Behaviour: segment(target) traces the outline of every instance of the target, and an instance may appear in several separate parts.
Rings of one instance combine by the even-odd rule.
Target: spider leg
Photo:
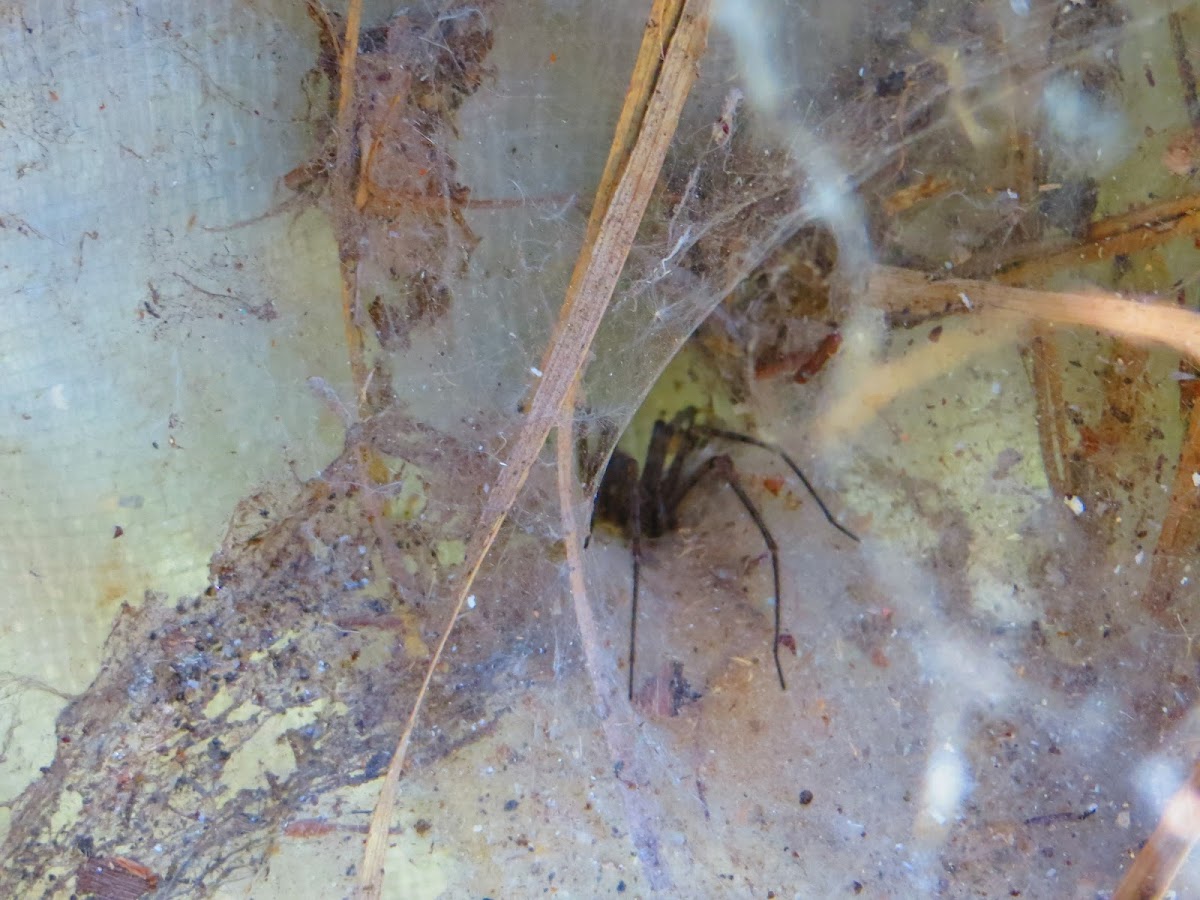
[[[832,512],[820,496],[812,484],[792,458],[783,450],[777,446],[741,433],[707,426],[693,426],[695,430],[709,436],[750,445],[773,452],[783,460],[801,482],[820,509],[829,524],[846,536],[856,542],[860,542],[860,538],[846,527],[836,520]]]
[[[664,479],[674,473],[679,456],[673,461],[667,476],[664,476],[664,468],[672,440],[677,432],[673,424],[658,419],[654,424],[642,469],[640,484],[642,497],[648,505],[644,532],[654,538],[669,530],[670,511],[666,493],[663,489]]]
[[[773,656],[781,689],[787,688],[779,654],[781,630],[781,585],[778,546],[759,510],[742,486],[730,456],[720,455],[709,459],[680,486],[679,501],[701,480],[712,473],[730,486],[759,531],[769,552],[772,568],[774,595],[774,627]]]
[[[683,480],[683,472],[688,460],[701,442],[700,434],[693,428],[696,410],[693,406],[680,411],[666,428],[672,437],[679,437],[671,465],[660,482],[664,515],[662,532],[673,531],[677,524],[677,511],[691,485]]]

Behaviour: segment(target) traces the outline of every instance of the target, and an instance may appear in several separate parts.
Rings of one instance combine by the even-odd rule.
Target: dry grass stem
[[[1112,896],[1114,900],[1154,900],[1165,897],[1175,876],[1200,835],[1200,761],[1193,765],[1190,777],[1171,797],[1152,836],[1140,850]]]
[[[634,78],[627,101],[645,105],[645,113],[638,118],[637,137],[591,244],[584,247],[567,292],[565,319],[561,320],[545,362],[542,377],[531,400],[528,416],[467,543],[465,571],[457,586],[451,612],[434,653],[382,785],[372,818],[360,873],[359,897],[380,898],[382,890],[385,854],[398,783],[423,699],[480,567],[552,429],[560,420],[560,412],[586,361],[590,346],[614,291],[659,174],[707,40],[709,0],[674,0],[657,4],[646,37],[659,51],[656,81],[648,85]]]
[[[1165,302],[1141,302],[1098,291],[1074,293],[1039,291],[968,279],[932,280],[916,271],[880,266],[873,272],[869,282],[867,303],[886,312],[931,316],[955,307],[972,312],[987,327],[942,337],[939,342],[927,344],[892,362],[866,369],[852,375],[819,424],[819,434],[827,440],[859,430],[880,410],[904,394],[1013,338],[1026,323],[1043,323],[1049,326],[1083,326],[1137,343],[1165,346],[1194,361],[1200,361],[1200,314]]]
[[[1044,471],[1051,491],[1058,496],[1074,495],[1079,491],[1071,481],[1067,461],[1068,452],[1070,447],[1064,410],[1066,409],[1061,378],[1061,364],[1052,328],[1043,322],[1034,326],[1034,334],[1030,344],[1030,358],[1038,428],[1038,434]]]
[[[920,272],[880,265],[872,274],[869,284],[869,302],[886,311],[915,310],[930,314],[952,307],[979,312],[986,310],[1017,321],[1042,321],[1052,325],[1066,325],[1087,327],[1137,342],[1167,346],[1194,360],[1200,360],[1200,315],[1169,302],[1144,301],[1122,297],[1098,290],[1086,292],[1055,292],[1034,290],[969,279],[948,279],[932,281]]]
[[[596,697],[598,712],[610,757],[622,764],[622,776],[617,781],[625,808],[627,828],[652,890],[664,890],[671,886],[670,873],[658,852],[659,840],[652,824],[663,819],[652,791],[644,789],[648,782],[644,763],[639,759],[636,728],[628,727],[634,716],[624,692],[624,685],[611,661],[611,655],[602,651],[603,641],[593,615],[585,584],[581,537],[575,514],[575,496],[579,483],[575,470],[572,401],[563,405],[556,435],[558,489],[570,588],[586,666]]]
[[[1200,472],[1200,411],[1193,406],[1189,415],[1189,421],[1173,483],[1168,507],[1154,552],[1149,579],[1142,596],[1142,605],[1160,621],[1170,624],[1169,612],[1174,591],[1190,565],[1194,555],[1192,548],[1200,534],[1200,497],[1193,479],[1194,473]]]
[[[362,13],[362,0],[349,0],[344,34],[339,51],[339,85],[336,115],[336,156],[331,178],[330,190],[338,208],[343,208],[354,190],[354,171],[352,161],[355,145],[355,81]],[[358,252],[347,252],[350,240],[342,240],[339,247],[342,291],[342,310],[349,362],[361,413],[367,376],[363,335],[357,323],[358,295]],[[317,7],[328,27],[329,19],[323,8]],[[331,28],[329,34],[336,36],[336,30]]]
[[[1123,231],[1110,237],[1098,239],[1088,238],[1083,244],[1068,246],[1040,258],[1016,264],[996,274],[995,278],[1003,283],[1014,284],[1042,281],[1066,269],[1138,253],[1167,243],[1178,238],[1200,234],[1200,210],[1194,209],[1183,215],[1157,222],[1150,226]],[[1197,198],[1191,198],[1192,205],[1197,205]]]
[[[940,377],[947,376],[969,362],[991,351],[1004,342],[1015,340],[1019,332],[1015,328],[993,316],[986,319],[986,325],[977,331],[959,331],[943,335],[937,343],[921,347],[895,360],[859,369],[841,382],[843,386],[831,405],[820,417],[817,423],[817,437],[824,442],[833,441],[857,432],[870,422],[883,410],[905,394]]]
[[[1037,282],[1068,268],[1160,246],[1174,239],[1200,231],[1200,195],[1193,194],[1181,198],[1150,203],[1125,213],[1104,218],[1090,224],[1081,241],[1049,242],[1040,240],[976,257],[959,269],[964,275],[989,276],[1008,284],[1016,284]]]

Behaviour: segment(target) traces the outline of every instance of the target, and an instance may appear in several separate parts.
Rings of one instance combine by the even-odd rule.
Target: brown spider
[[[632,566],[632,595],[628,663],[628,694],[633,700],[639,579],[643,538],[653,539],[677,529],[679,507],[693,488],[704,479],[712,475],[730,486],[763,538],[771,560],[774,594],[774,629],[773,656],[781,689],[787,689],[779,653],[781,638],[781,578],[777,544],[759,509],[746,492],[727,453],[713,456],[685,476],[685,468],[690,457],[711,440],[732,441],[768,450],[779,456],[797,476],[831,525],[856,543],[860,539],[837,520],[796,463],[782,449],[748,435],[695,423],[697,409],[688,407],[670,421],[656,420],[641,473],[635,458],[620,450],[615,451],[599,483],[592,519],[609,522],[627,535],[631,544]]]

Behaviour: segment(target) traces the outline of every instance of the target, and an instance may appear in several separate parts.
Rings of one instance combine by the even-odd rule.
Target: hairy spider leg
[[[844,535],[856,542],[860,542],[860,538],[839,522],[800,468],[786,452],[777,446],[738,432],[729,431],[708,426],[696,425],[694,429],[708,436],[742,443],[770,451],[780,457],[802,483],[829,523]]]
[[[773,656],[781,689],[786,690],[787,686],[779,654],[781,630],[781,583],[778,547],[761,513],[743,487],[730,457],[723,454],[709,459],[680,486],[678,497],[680,502],[695,485],[710,475],[715,475],[730,486],[759,531],[769,552],[772,568],[774,595],[774,627]]]

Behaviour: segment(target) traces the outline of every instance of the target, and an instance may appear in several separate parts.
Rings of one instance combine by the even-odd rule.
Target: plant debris
[[[425,654],[412,651],[433,644],[445,614],[413,586],[445,576],[434,557],[438,542],[462,531],[462,517],[479,504],[470,486],[489,478],[490,457],[423,430],[394,411],[352,428],[342,455],[286,504],[257,494],[240,505],[221,550],[212,558],[210,588],[173,605],[152,594],[140,608],[124,607],[105,646],[100,675],[58,718],[55,761],[14,803],[0,871],[0,895],[27,898],[58,896],[73,872],[78,890],[114,898],[141,896],[115,884],[151,876],[120,861],[152,859],[160,897],[196,897],[223,883],[233,871],[263,862],[272,838],[328,791],[381,776],[424,673]],[[485,572],[479,590],[512,602],[483,603],[458,625],[457,651],[447,656],[433,683],[414,764],[428,763],[483,735],[508,706],[502,695],[548,673],[526,663],[518,679],[511,664],[549,643],[548,616],[539,616],[539,598],[548,594],[527,565],[518,584],[500,584]],[[389,461],[409,486],[421,482],[427,501],[422,517],[405,517],[402,503],[378,520],[381,497],[363,473],[364,459]],[[421,577],[390,590],[387,558],[401,553]],[[82,800],[80,817],[64,826],[55,817],[63,802],[74,796]],[[462,474],[439,487],[426,472]],[[283,764],[259,760],[264,742]],[[81,866],[80,847],[90,851]]]

